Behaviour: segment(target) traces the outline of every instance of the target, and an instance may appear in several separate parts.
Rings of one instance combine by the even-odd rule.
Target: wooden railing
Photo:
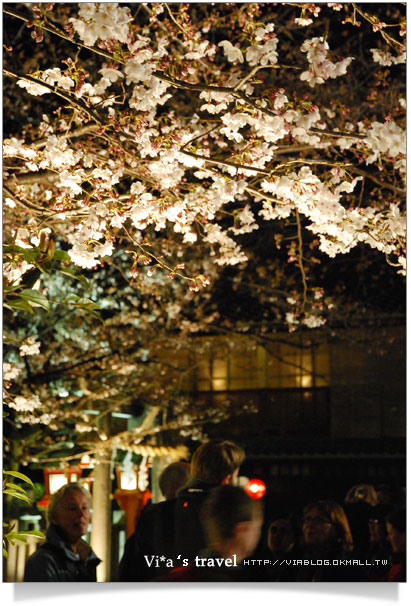
[[[5,582],[19,582],[23,581],[25,565],[29,556],[36,551],[38,545],[44,541],[34,536],[26,536],[27,542],[17,541],[13,545],[9,544],[7,549],[8,551],[8,556],[6,562],[5,578],[4,579]],[[11,520],[10,523],[14,531],[18,532],[18,520]]]

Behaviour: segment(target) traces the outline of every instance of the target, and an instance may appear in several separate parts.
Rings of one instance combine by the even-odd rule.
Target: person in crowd
[[[162,556],[166,558],[160,562],[164,568],[167,560],[173,556],[174,542],[174,513],[176,492],[189,481],[190,465],[185,462],[175,462],[167,466],[160,475],[159,482],[160,489],[166,500],[159,503],[147,505],[143,510],[137,523],[135,532],[129,537],[126,543],[124,553],[120,562],[118,576],[119,581],[148,581],[159,574],[159,570],[149,566],[144,556]]]
[[[46,541],[27,559],[23,582],[96,582],[96,568],[101,561],[82,538],[87,532],[90,520],[91,495],[80,483],[68,483],[51,496],[47,514],[50,523],[46,533]]]
[[[267,532],[267,542],[268,550],[266,551],[267,557],[272,563],[277,562],[275,565],[273,563],[268,569],[268,576],[267,580],[274,581],[281,581],[285,570],[285,565],[281,563],[286,559],[292,559],[294,556],[294,550],[296,546],[296,531],[289,517],[284,516],[276,518],[270,522]]]
[[[406,582],[406,510],[404,507],[393,512],[387,516],[386,521],[387,537],[392,549],[391,563],[391,567],[386,576],[382,580],[390,582]]]
[[[378,505],[378,495],[376,490],[373,485],[365,484],[356,484],[350,488],[346,495],[344,499],[344,503],[349,504],[363,502],[365,502],[372,506]]]
[[[365,557],[370,548],[370,538],[368,520],[373,517],[374,510],[378,503],[378,497],[377,492],[373,486],[368,484],[356,484],[350,488],[344,500],[344,510],[348,519],[356,550],[360,557]]]
[[[290,521],[288,518],[277,518],[270,523],[267,535],[267,542],[271,555],[276,559],[284,556],[294,547],[295,541],[295,533]]]
[[[175,538],[174,545],[175,555],[190,560],[195,557],[206,544],[204,533],[200,521],[200,513],[201,507],[210,490],[218,485],[235,484],[237,480],[239,469],[245,458],[244,450],[235,443],[225,440],[213,440],[202,444],[194,453],[191,462],[190,471],[191,479],[189,483],[178,492],[175,507]]]
[[[176,497],[176,493],[190,480],[190,465],[186,462],[176,462],[170,464],[164,469],[159,478],[159,486],[162,493],[166,500],[167,501],[171,501]]]
[[[309,504],[304,508],[302,532],[303,538],[302,550],[299,559],[308,560],[310,564],[300,566],[296,568],[292,567],[287,571],[288,577],[281,580],[308,581],[361,581],[365,580],[358,567],[350,565],[333,565],[331,561],[352,559],[353,545],[353,540],[348,520],[343,509],[336,501],[322,500]],[[324,560],[330,561],[330,565],[324,564]]]
[[[263,518],[262,506],[261,501],[250,498],[241,487],[224,484],[210,490],[202,505],[200,516],[201,523],[206,537],[206,547],[189,563],[183,563],[183,566],[176,568],[163,578],[158,580],[176,582],[217,582],[248,581],[253,580],[250,576],[250,568],[240,566],[244,559],[252,554],[259,540]]]

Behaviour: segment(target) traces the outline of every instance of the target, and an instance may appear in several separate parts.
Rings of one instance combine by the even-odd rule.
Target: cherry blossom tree
[[[16,430],[25,438],[13,446],[15,459],[28,461],[58,446],[61,456],[76,443],[87,453],[104,446],[130,447],[165,432],[195,432],[207,418],[229,412],[198,410],[181,387],[181,366],[163,351],[187,351],[188,368],[196,363],[192,335],[248,333],[260,342],[268,334],[330,326],[350,314],[360,320],[359,303],[330,278],[338,260],[366,259],[360,276],[372,285],[378,275],[384,283],[398,285],[405,273],[405,8],[400,4],[373,5],[372,11],[363,4],[256,3],[244,4],[88,3],[5,4],[5,86],[4,195],[6,342],[4,376],[12,437]],[[105,435],[103,419],[109,414],[132,404],[152,411],[152,424],[137,431]],[[228,290],[242,301],[239,312],[223,313],[221,302]],[[85,411],[91,402],[99,413],[93,421]],[[245,305],[257,299],[258,319]],[[369,313],[377,309],[371,300],[360,304]]]

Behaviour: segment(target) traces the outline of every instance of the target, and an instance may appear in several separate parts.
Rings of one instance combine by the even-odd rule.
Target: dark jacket
[[[169,559],[173,557],[174,539],[174,515],[175,499],[155,504],[147,505],[143,510],[137,524],[135,532],[129,537],[126,543],[124,553],[119,565],[118,581],[148,581],[162,572],[168,572],[167,564]]]
[[[82,547],[89,552],[87,558],[83,561],[71,548],[58,528],[54,525],[50,525],[46,534],[46,541],[38,548],[36,552],[29,557],[26,564],[23,582],[96,582],[96,567],[101,561],[91,549],[85,541],[81,540]]]
[[[206,540],[202,528],[200,518],[200,514],[203,503],[211,490],[215,486],[196,480],[192,480],[177,493],[175,509],[175,539],[174,543],[175,557],[179,556],[183,559],[192,560],[200,551],[206,547]]]

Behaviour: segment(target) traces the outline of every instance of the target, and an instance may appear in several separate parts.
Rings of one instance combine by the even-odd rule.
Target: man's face
[[[286,553],[293,545],[293,534],[291,526],[287,519],[282,518],[278,518],[271,523],[268,533],[268,546],[272,552],[280,552]]]
[[[57,505],[55,514],[51,521],[63,530],[71,544],[77,543],[80,539],[87,531],[90,519],[89,500],[83,493],[77,490],[69,490]]]

